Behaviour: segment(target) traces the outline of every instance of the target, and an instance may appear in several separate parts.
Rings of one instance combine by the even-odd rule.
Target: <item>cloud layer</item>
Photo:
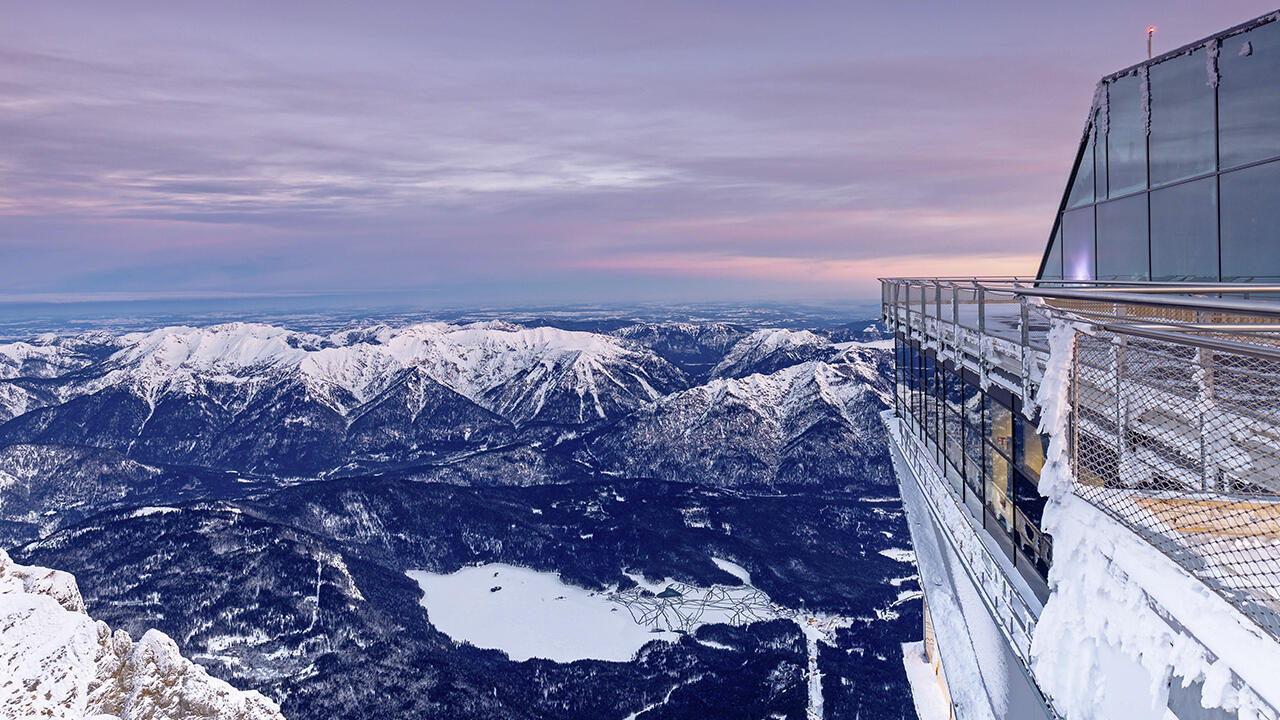
[[[0,38],[0,278],[6,297],[28,294],[329,292],[407,290],[458,302],[871,297],[877,274],[1033,273],[1049,229],[1097,76],[1141,58],[1147,25],[1156,22],[1172,46],[1266,11],[1254,2],[1183,3],[1153,2],[1119,10],[1095,1],[1048,9],[1011,1],[966,7],[940,3],[376,3],[371,9],[336,3],[25,3],[7,10]]]

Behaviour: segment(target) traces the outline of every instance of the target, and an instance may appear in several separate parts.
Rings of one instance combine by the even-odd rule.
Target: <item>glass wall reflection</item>
[[[1274,230],[1280,226],[1280,22],[1270,19],[1234,36],[1210,40],[1179,55],[1153,63],[1143,68],[1105,79],[1099,107],[1094,107],[1040,272],[1041,279],[1266,282],[1280,282],[1280,246]],[[1216,63],[1210,62],[1210,47],[1218,51]]]
[[[1215,168],[1214,91],[1208,80],[1206,66],[1206,50],[1199,50],[1152,66],[1149,72],[1150,96],[1150,176],[1152,187],[1212,172]]]

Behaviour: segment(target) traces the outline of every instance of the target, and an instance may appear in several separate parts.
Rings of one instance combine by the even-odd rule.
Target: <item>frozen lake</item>
[[[656,639],[676,640],[678,633],[652,631],[634,621],[627,609],[610,600],[610,593],[591,591],[561,582],[558,575],[505,564],[489,564],[465,568],[447,575],[418,571],[406,572],[425,591],[422,601],[432,625],[453,639],[506,652],[512,660],[521,661],[537,657],[565,663],[584,659],[629,661],[643,645]]]

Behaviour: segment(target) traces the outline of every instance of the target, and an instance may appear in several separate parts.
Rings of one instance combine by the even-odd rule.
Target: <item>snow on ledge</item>
[[[938,678],[933,666],[926,657],[923,640],[902,644],[903,661],[911,691],[915,710],[919,720],[949,720],[951,716],[949,705],[938,682]]]

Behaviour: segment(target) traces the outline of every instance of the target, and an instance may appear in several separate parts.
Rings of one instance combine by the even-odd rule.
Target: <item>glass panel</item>
[[[1280,22],[1273,22],[1223,41],[1219,57],[1219,123],[1221,167],[1227,168],[1280,155],[1280,87],[1275,80],[1280,74]]]
[[[1063,252],[1063,268],[1065,280],[1094,280],[1095,263],[1094,224],[1094,207],[1091,206],[1063,213],[1062,220]]]
[[[1011,457],[1013,453],[1013,414],[1006,406],[988,396],[988,414],[987,437],[990,442],[1006,456]]]
[[[1213,87],[1206,82],[1206,50],[1199,50],[1152,66],[1149,71],[1150,98],[1150,167],[1151,183],[1155,185],[1210,172],[1215,169],[1214,100]]]
[[[964,461],[962,441],[962,426],[960,415],[948,409],[944,414],[945,420],[946,438],[945,453],[948,463],[958,471],[964,466]]]
[[[937,404],[936,400],[938,393],[936,386],[935,359],[931,353],[926,356],[924,368],[925,396],[924,398],[928,437],[935,439],[939,436],[939,419],[937,413]]]
[[[921,406],[921,398],[919,376],[920,371],[919,364],[919,350],[915,347],[908,347],[909,361],[909,373],[908,382],[910,390],[910,403],[911,413],[914,419],[919,423]]]
[[[1151,267],[1153,279],[1173,281],[1218,281],[1218,237],[1217,180],[1213,176],[1199,180],[1153,191],[1150,195],[1151,233]]]
[[[1059,225],[1052,240],[1039,278],[1049,280],[1058,280],[1062,279],[1062,235],[1061,222]]]
[[[1085,142],[1080,161],[1068,198],[1068,207],[1077,207],[1094,201],[1093,160],[1093,134],[1091,129]]]
[[[1221,247],[1223,281],[1280,278],[1280,243],[1275,238],[1280,221],[1280,162],[1273,162],[1220,175],[1221,191]]]
[[[951,371],[945,373],[946,387],[946,400],[948,409],[958,415],[963,412],[963,397],[964,395],[962,379]]]
[[[909,395],[907,381],[907,370],[908,364],[906,347],[900,334],[895,334],[895,375],[897,395],[899,402],[903,405],[907,404]]]
[[[1094,160],[1095,198],[1104,200],[1107,196],[1107,184],[1108,168],[1105,139],[1098,133],[1096,121],[1094,127],[1095,140],[1094,145]],[[1095,113],[1095,121],[1097,116]]]
[[[1017,510],[1016,542],[1019,550],[1042,578],[1047,578],[1048,570],[1051,563],[1051,544],[1048,536],[1042,532],[1042,517],[1046,499],[1040,496],[1032,480],[1019,474],[1015,474],[1015,502]]]
[[[1115,80],[1108,85],[1109,102],[1108,107],[1108,128],[1109,196],[1113,197],[1146,188],[1146,134],[1141,105],[1141,81],[1137,75],[1129,75]]]
[[[970,383],[964,383],[964,412],[966,421],[980,432],[983,426],[982,421],[982,394],[980,390]],[[974,457],[977,458],[981,455],[975,454]]]
[[[980,510],[982,494],[983,463],[982,458],[982,442],[980,436],[976,433],[966,431],[964,440],[966,447],[965,494],[966,500],[971,498],[977,500],[970,506],[976,518],[981,518]],[[971,446],[975,454],[970,454]]]
[[[1013,532],[1013,505],[1010,485],[1012,470],[1011,465],[1007,459],[987,445],[986,452],[987,457],[985,491],[985,503],[989,513],[997,520],[1001,528],[1007,533]]]
[[[1049,440],[1049,436],[1038,434],[1035,423],[1027,419],[1019,413],[1016,417],[1017,422],[1014,440],[1014,458],[1017,468],[1037,481],[1044,462]]]
[[[1147,199],[1146,194],[1143,194],[1099,204],[1097,208],[1097,262],[1099,279],[1147,279],[1149,270],[1148,249]]]

